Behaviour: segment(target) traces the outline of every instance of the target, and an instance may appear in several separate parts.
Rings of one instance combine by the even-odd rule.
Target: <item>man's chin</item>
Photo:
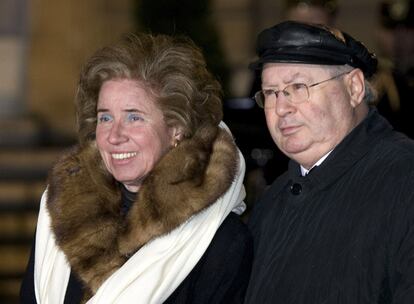
[[[281,147],[281,151],[286,154],[290,156],[291,154],[292,156],[306,152],[308,150],[308,146],[306,145],[304,145],[303,140],[298,140],[294,138],[291,137],[287,139]]]

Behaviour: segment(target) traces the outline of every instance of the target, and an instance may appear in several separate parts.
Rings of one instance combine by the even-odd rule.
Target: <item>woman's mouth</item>
[[[137,155],[137,152],[129,152],[127,153],[111,153],[111,157],[114,159],[119,160],[123,160],[131,158]]]

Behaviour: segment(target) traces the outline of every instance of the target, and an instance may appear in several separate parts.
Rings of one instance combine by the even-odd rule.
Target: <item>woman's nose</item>
[[[112,126],[109,134],[108,141],[112,144],[120,144],[127,141],[128,139],[127,135],[126,135],[124,126],[119,122],[115,122]]]

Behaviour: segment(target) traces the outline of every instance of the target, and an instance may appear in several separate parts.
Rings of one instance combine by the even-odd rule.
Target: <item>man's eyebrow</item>
[[[305,75],[299,72],[297,72],[294,74],[289,76],[282,79],[283,84],[287,84],[291,83],[297,79],[298,78],[302,77],[306,77]],[[272,83],[263,83],[262,87],[278,88],[277,87],[279,86]]]
[[[287,84],[287,83],[291,83],[292,82],[298,78],[303,77],[307,77],[299,72],[296,72],[296,73],[292,75],[287,78],[283,79],[283,82]]]

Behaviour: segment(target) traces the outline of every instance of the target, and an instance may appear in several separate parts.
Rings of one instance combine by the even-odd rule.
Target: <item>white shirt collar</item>
[[[315,167],[320,165],[329,155],[333,150],[331,150],[322,157],[309,169],[304,168],[302,165],[300,165],[301,173],[302,176],[304,176],[308,174],[310,170],[311,170]]]

